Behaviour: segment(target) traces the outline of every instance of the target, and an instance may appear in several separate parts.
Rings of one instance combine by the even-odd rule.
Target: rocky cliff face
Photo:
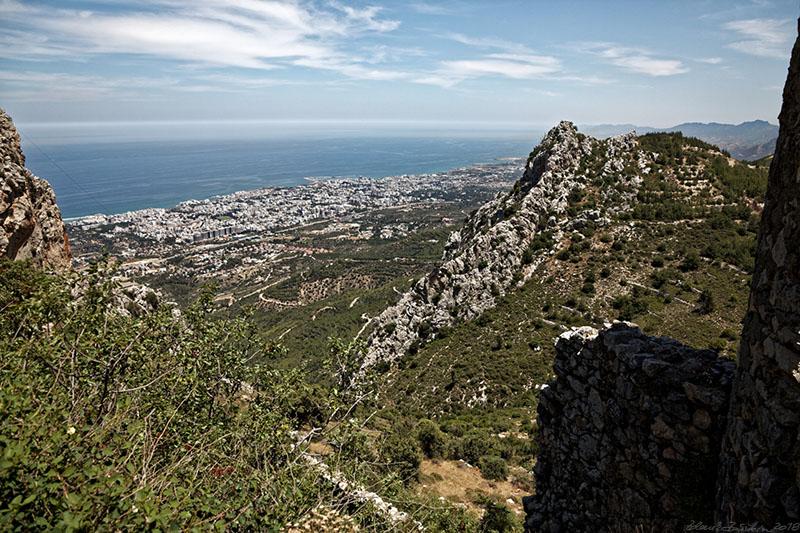
[[[563,122],[550,131],[531,155],[523,176],[509,193],[501,194],[471,215],[463,229],[452,234],[448,240],[441,267],[417,282],[398,302],[380,315],[368,340],[369,347],[362,368],[370,367],[380,362],[391,361],[416,348],[426,337],[457,320],[472,320],[494,306],[497,298],[523,282],[544,258],[530,256],[529,248],[537,235],[547,230],[553,240],[560,240],[565,232],[579,228],[590,220],[598,227],[608,222],[599,210],[585,212],[576,217],[564,216],[570,204],[570,195],[587,187],[587,169],[582,167],[582,159],[601,150],[606,162],[601,170],[603,176],[612,177],[624,192],[615,200],[613,209],[625,209],[625,202],[634,197],[641,180],[637,173],[624,171],[632,164],[645,169],[650,162],[649,156],[636,150],[637,141],[634,133],[602,141],[580,134],[571,122]]]
[[[3,228],[0,232],[0,255],[13,260],[30,259],[34,265],[43,268],[60,270],[70,266],[70,251],[66,233],[59,209],[56,204],[54,192],[48,183],[34,175],[24,167],[25,160],[20,143],[20,138],[10,117],[0,108],[0,158],[2,158],[2,170],[0,170],[0,224]]]
[[[800,339],[800,166],[800,36],[794,46],[779,119],[780,131],[774,160],[771,165],[766,200],[761,223],[756,264],[748,311],[745,318],[720,473],[719,518],[726,523],[742,523],[754,520],[770,528],[777,523],[797,522],[800,517]]]

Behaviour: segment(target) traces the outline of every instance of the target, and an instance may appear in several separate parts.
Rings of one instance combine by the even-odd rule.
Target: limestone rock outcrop
[[[362,368],[399,358],[429,333],[433,333],[457,320],[472,320],[496,305],[496,299],[515,286],[522,284],[546,257],[526,258],[526,251],[536,236],[543,231],[552,231],[554,240],[560,240],[565,232],[575,230],[582,222],[566,216],[570,193],[585,188],[588,180],[586,169],[581,169],[581,160],[601,148],[607,160],[601,175],[611,177],[627,191],[615,204],[624,210],[624,202],[634,199],[641,177],[624,172],[624,157],[629,157],[638,144],[635,132],[601,141],[580,134],[572,123],[564,121],[550,131],[531,155],[522,177],[510,192],[499,195],[472,214],[463,228],[451,234],[446,245],[442,266],[421,279],[393,306],[385,310],[376,320]],[[595,212],[593,222],[599,227],[605,222],[599,212]]]
[[[46,181],[35,176],[24,167],[25,159],[21,149],[20,138],[10,117],[0,108],[0,157],[2,161],[0,174],[0,255],[15,260],[30,259],[35,266],[47,269],[60,270],[70,267],[70,251],[66,232],[52,188]]]
[[[794,46],[783,97],[783,105],[779,117],[780,129],[775,156],[771,164],[765,204],[760,229],[756,262],[748,310],[745,318],[720,472],[719,521],[728,524],[756,521],[766,527],[800,521],[800,36]]]

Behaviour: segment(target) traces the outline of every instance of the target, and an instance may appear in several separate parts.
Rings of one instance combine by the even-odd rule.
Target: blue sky
[[[666,127],[685,121],[738,122],[760,118],[775,123],[800,9],[798,0],[720,1],[470,1],[237,0],[37,1],[0,0],[0,103],[18,122],[250,120],[278,120],[453,125],[547,128],[563,118],[580,123],[625,123]]]

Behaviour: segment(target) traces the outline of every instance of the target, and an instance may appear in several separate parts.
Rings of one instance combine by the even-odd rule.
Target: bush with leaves
[[[395,431],[388,436],[384,441],[381,447],[381,456],[392,469],[397,472],[403,481],[408,482],[416,481],[419,476],[419,468],[422,458],[422,454],[415,438],[407,432],[401,431]]]
[[[325,413],[348,414],[343,389],[327,395],[315,390],[312,403],[299,372],[268,370],[261,364],[271,353],[246,317],[211,320],[213,293],[207,292],[179,318],[166,305],[144,316],[125,316],[111,307],[114,289],[109,268],[97,264],[81,279],[76,273],[58,277],[33,270],[26,263],[0,262],[0,414],[0,528],[5,531],[50,530],[169,530],[204,531],[209,529],[274,530],[322,505],[344,509],[357,520],[374,523],[380,519],[370,507],[356,506],[323,478],[323,472],[302,459],[307,445],[296,443],[300,420],[314,421]]]
[[[490,453],[492,449],[492,442],[489,436],[485,431],[478,429],[471,429],[464,437],[458,441],[454,451],[456,458],[462,459],[474,465],[479,463],[481,457]]]
[[[505,480],[509,474],[508,468],[506,462],[503,458],[492,455],[487,455],[482,457],[481,458],[479,464],[483,477],[492,480]]]
[[[448,443],[446,435],[442,432],[438,425],[429,419],[422,419],[417,425],[416,432],[420,447],[425,456],[432,459],[438,458],[442,458],[447,456]]]
[[[483,518],[480,523],[479,530],[480,533],[510,533],[517,530],[518,522],[513,512],[505,504],[499,504],[489,501],[485,505]]]

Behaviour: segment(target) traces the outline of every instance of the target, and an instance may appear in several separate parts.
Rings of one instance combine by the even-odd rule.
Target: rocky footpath
[[[541,392],[538,414],[540,452],[536,469],[537,495],[523,499],[528,518],[525,526],[534,531],[643,531],[642,524],[654,531],[676,531],[694,519],[713,520],[717,460],[725,426],[725,414],[734,371],[734,362],[717,357],[712,350],[696,350],[670,339],[645,336],[633,325],[620,323],[600,332],[586,326],[563,334],[558,338],[554,368],[557,379]]]
[[[542,254],[533,258],[528,250],[535,237],[545,231],[550,232],[554,241],[560,241],[567,231],[576,231],[590,219],[599,227],[608,221],[600,210],[588,211],[571,218],[567,214],[571,192],[586,188],[588,171],[581,162],[600,151],[605,163],[601,175],[609,176],[632,191],[623,197],[623,202],[632,200],[641,177],[625,171],[627,161],[649,157],[640,151],[632,156],[637,144],[635,132],[603,141],[581,135],[572,123],[564,121],[551,130],[532,153],[523,176],[509,193],[499,195],[472,214],[463,228],[449,236],[441,267],[418,281],[395,305],[385,310],[375,321],[361,369],[383,362],[390,362],[415,349],[428,336],[458,320],[472,320],[495,305],[497,299],[507,291],[523,283],[546,257]]]
[[[737,524],[755,520],[768,527],[800,521],[800,371],[800,199],[800,36],[794,46],[783,98],[783,106],[779,117],[780,129],[775,156],[771,165],[764,211],[762,217],[752,289],[741,341],[727,434],[725,439],[720,471],[719,520],[725,524]]]
[[[53,190],[47,182],[35,176],[24,167],[25,159],[21,149],[20,138],[10,117],[0,108],[0,156],[2,163],[0,178],[0,255],[13,260],[29,259],[36,267],[57,270],[68,268],[70,264],[70,251],[65,229]]]

